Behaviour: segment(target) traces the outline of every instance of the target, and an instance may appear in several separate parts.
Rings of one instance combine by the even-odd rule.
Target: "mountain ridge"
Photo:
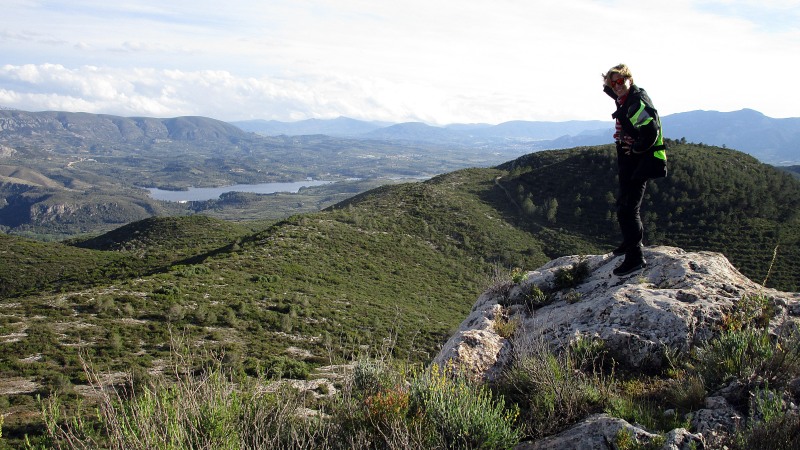
[[[360,122],[369,125],[367,132],[354,132],[350,129],[337,129],[334,122],[320,119],[309,119],[304,121],[292,122],[270,121],[270,129],[260,128],[251,122],[230,122],[244,130],[258,133],[293,135],[299,128],[310,134],[328,134],[336,136],[447,143],[457,142],[463,145],[478,145],[512,139],[533,141],[537,149],[553,149],[584,145],[600,145],[612,142],[613,122],[596,120],[555,122],[514,120],[494,125],[488,124],[453,124],[438,126],[414,122],[391,124],[381,127],[374,122]],[[800,118],[771,118],[751,109],[726,112],[698,110],[662,116],[665,136],[672,139],[734,148],[750,154],[767,163],[779,165],[792,165],[800,163]]]
[[[142,143],[159,139],[169,139],[195,141],[205,139],[221,139],[234,140],[243,138],[248,134],[239,128],[225,122],[201,116],[187,116],[163,119],[147,117],[125,117],[101,114],[57,111],[31,112],[16,110],[0,110],[0,133],[17,133],[34,137],[38,133],[45,132],[67,140],[111,142],[135,142]]]
[[[0,133],[26,133],[35,142],[41,142],[42,137],[35,137],[34,129],[50,133],[73,145],[100,146],[115,142],[151,143],[160,140],[189,141],[218,141],[233,145],[249,141],[251,133],[267,136],[298,136],[323,135],[342,138],[482,147],[517,145],[527,145],[534,151],[611,143],[614,122],[597,120],[556,122],[515,120],[496,124],[453,124],[437,126],[417,122],[397,123],[358,120],[345,117],[333,119],[310,119],[292,122],[253,120],[228,123],[208,117],[190,116],[162,119],[142,117],[129,117],[50,111],[36,113],[16,110],[0,110]],[[662,116],[665,138],[739,149],[766,163],[785,166],[800,164],[800,118],[771,118],[753,109],[725,112],[698,110]]]

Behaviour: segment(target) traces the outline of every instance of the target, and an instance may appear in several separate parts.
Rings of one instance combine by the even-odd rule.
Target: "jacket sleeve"
[[[603,91],[609,96],[616,101],[618,97],[613,91],[613,90],[610,86],[606,85],[604,85]]]
[[[632,148],[633,153],[643,153],[647,151],[655,144],[658,137],[658,127],[656,121],[654,120],[648,124],[643,126],[638,129],[639,133]]]
[[[636,132],[632,133],[635,138],[635,142],[631,149],[635,153],[643,153],[647,151],[656,143],[659,133],[660,126],[657,113],[650,108],[641,100],[638,105],[634,104],[630,108],[627,115],[630,119],[630,123]]]

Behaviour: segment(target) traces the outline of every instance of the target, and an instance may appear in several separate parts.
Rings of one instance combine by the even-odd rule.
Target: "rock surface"
[[[800,294],[782,292],[765,288],[743,276],[722,254],[710,252],[689,252],[673,247],[646,248],[644,255],[649,264],[644,270],[622,277],[613,276],[612,271],[622,258],[609,255],[569,256],[556,259],[538,269],[528,273],[523,281],[517,284],[511,282],[490,288],[479,297],[471,312],[433,361],[438,364],[451,364],[478,378],[491,379],[500,372],[509,359],[512,343],[498,334],[494,326],[500,320],[515,320],[518,324],[514,339],[544,339],[557,349],[564,347],[577,338],[601,339],[616,360],[634,369],[649,370],[662,367],[667,352],[685,351],[714,337],[726,316],[744,297],[756,295],[766,296],[775,307],[777,313],[770,323],[772,330],[800,317]],[[573,289],[551,292],[551,304],[535,309],[526,304],[535,285],[545,291],[554,291],[557,271],[569,269],[582,262],[587,266],[589,273],[587,278]]]
[[[514,450],[593,450],[606,449],[610,450],[618,448],[619,434],[624,433],[631,440],[643,445],[653,442],[658,436],[621,419],[610,417],[604,414],[597,414],[589,417],[567,430],[557,435],[533,442],[528,442],[518,445]],[[681,428],[669,432],[665,437],[661,450],[689,450],[698,447],[702,442],[702,437],[698,434],[692,434]]]
[[[709,341],[723,329],[726,320],[750,298],[765,297],[775,313],[768,325],[771,332],[800,323],[800,294],[783,292],[766,288],[744,277],[722,254],[709,252],[689,252],[673,247],[646,248],[644,254],[648,264],[644,270],[622,277],[613,276],[612,271],[623,259],[612,255],[570,256],[559,258],[525,275],[524,279],[496,284],[481,295],[469,315],[435,358],[433,363],[451,366],[476,379],[493,380],[512,360],[517,350],[526,347],[526,340],[545,341],[557,352],[577,339],[601,340],[610,355],[633,371],[655,371],[665,366],[668,355],[676,355]],[[596,414],[587,418],[562,433],[535,442],[521,444],[518,449],[608,449],[621,429],[640,441],[650,442],[653,435],[622,420]],[[741,423],[742,417],[723,397],[707,397],[705,408],[695,412],[691,424],[697,435],[680,428],[668,433],[662,449],[686,449],[714,443]],[[582,265],[589,274],[575,287],[558,289],[560,276]],[[513,332],[509,332],[508,323],[513,323]]]

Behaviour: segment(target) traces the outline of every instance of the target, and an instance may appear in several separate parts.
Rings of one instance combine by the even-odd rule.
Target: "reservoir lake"
[[[250,184],[243,184],[209,188],[190,188],[184,191],[164,190],[156,188],[146,188],[149,192],[150,197],[157,200],[177,202],[202,201],[214,199],[218,199],[221,194],[229,192],[244,192],[264,194],[270,194],[279,192],[296,193],[303,187],[317,186],[332,183],[328,181],[306,180],[307,181]]]

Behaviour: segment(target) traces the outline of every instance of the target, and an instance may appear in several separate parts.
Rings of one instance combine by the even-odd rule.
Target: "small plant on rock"
[[[554,285],[555,289],[560,290],[573,288],[579,285],[587,278],[590,273],[589,263],[587,259],[581,259],[581,260],[568,268],[562,268],[556,271],[555,274]]]
[[[553,302],[553,296],[550,294],[544,291],[537,285],[532,285],[529,292],[525,297],[525,304],[530,310],[536,309],[549,304]]]
[[[505,316],[498,316],[495,320],[493,324],[494,331],[500,336],[506,339],[511,338],[514,334],[520,327],[520,320],[517,318],[509,318]]]
[[[511,278],[513,283],[516,284],[520,284],[526,279],[527,275],[521,268],[514,268],[511,273]]]

